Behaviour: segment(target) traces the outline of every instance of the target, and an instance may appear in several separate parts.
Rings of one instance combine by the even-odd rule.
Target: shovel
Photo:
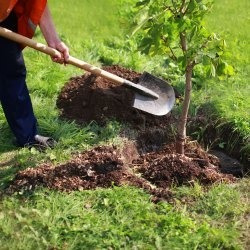
[[[127,87],[132,88],[135,92],[133,107],[148,113],[159,116],[165,115],[170,112],[174,105],[175,101],[175,94],[173,88],[166,82],[146,72],[140,77],[138,85],[132,82],[87,63],[74,57],[70,56],[67,63],[75,66],[92,73],[97,76],[103,77],[115,83],[122,84]],[[60,55],[60,52],[43,44],[42,44],[11,31],[5,28],[0,27],[0,36],[32,48],[39,51],[49,55],[53,57]]]

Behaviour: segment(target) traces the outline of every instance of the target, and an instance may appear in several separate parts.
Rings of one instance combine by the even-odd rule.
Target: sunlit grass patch
[[[102,248],[153,249],[157,248],[192,249],[198,248],[203,249],[220,249],[225,248],[240,249],[240,245],[237,239],[238,235],[234,219],[230,218],[223,224],[211,223],[212,216],[201,217],[183,206],[176,210],[173,205],[166,203],[155,204],[150,201],[149,196],[142,191],[134,188],[124,187],[123,188],[103,189],[93,191],[75,192],[68,194],[50,191],[45,189],[39,190],[28,196],[24,194],[4,198],[1,203],[0,222],[0,238],[2,243],[10,248],[29,249],[55,247],[73,249],[84,247],[91,248]],[[197,198],[197,204],[210,200],[210,196],[214,196],[212,203],[217,206],[220,204],[221,198],[215,189],[208,194],[204,193],[201,198]],[[227,198],[232,199],[240,194],[227,191],[228,187],[222,186],[220,190],[227,194]],[[241,211],[240,204],[236,203],[234,207],[227,208],[228,212],[238,209]],[[220,218],[222,210],[213,211],[214,218]]]

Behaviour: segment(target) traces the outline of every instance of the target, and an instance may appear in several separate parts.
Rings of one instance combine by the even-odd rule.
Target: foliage
[[[211,33],[205,28],[204,21],[205,16],[211,8],[213,1],[209,0],[192,0],[188,1],[182,0],[177,1],[163,0],[154,1],[146,0],[142,0],[137,3],[138,14],[137,17],[137,26],[133,33],[135,33],[140,30],[139,34],[140,38],[139,48],[143,52],[152,56],[157,54],[164,55],[172,60],[173,63],[184,73],[187,65],[193,62],[195,64],[201,64],[204,66],[203,71],[209,76],[233,75],[234,73],[233,67],[224,61],[222,57],[227,43],[215,33]],[[186,41],[186,45],[183,44],[182,37],[185,37]]]
[[[220,58],[224,54],[225,41],[218,38],[217,34],[210,33],[205,29],[203,21],[204,17],[212,6],[213,1],[209,0],[170,0],[160,0],[156,1],[146,0],[142,0],[137,2],[136,6],[140,17],[140,21],[135,31],[142,30],[140,44],[140,48],[144,53],[154,55],[156,54],[165,55],[172,59],[178,66],[185,76],[186,80],[184,100],[178,126],[178,134],[176,142],[176,152],[184,155],[184,146],[186,138],[186,130],[187,118],[189,110],[191,95],[193,70],[196,65],[202,65],[208,68],[210,76],[221,75],[234,75],[234,69]]]

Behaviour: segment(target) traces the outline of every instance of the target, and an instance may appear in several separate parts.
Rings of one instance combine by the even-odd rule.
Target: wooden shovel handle
[[[49,55],[53,57],[56,56],[60,56],[61,54],[60,52],[56,50],[41,43],[39,43],[33,40],[23,36],[5,28],[0,27],[0,36],[32,48],[39,51]],[[85,62],[74,57],[70,56],[67,62],[67,63],[92,73],[98,76],[102,76],[114,82],[122,84],[124,83],[125,79],[122,78],[108,72]]]
[[[93,73],[94,75],[101,76],[113,82],[121,84],[125,84],[127,87],[135,89],[136,91],[148,96],[158,99],[159,95],[151,90],[143,86],[139,85],[108,72],[76,58],[70,56],[67,62],[69,64],[70,64],[87,71]],[[53,57],[57,56],[62,54],[58,51],[41,43],[39,43],[33,40],[11,31],[5,28],[0,27],[0,36],[32,48],[39,51],[49,55]]]

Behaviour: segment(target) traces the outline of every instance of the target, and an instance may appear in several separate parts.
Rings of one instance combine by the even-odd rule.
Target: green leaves
[[[139,1],[136,3],[136,7],[142,7],[150,3],[150,0],[141,0],[143,1]]]
[[[176,1],[164,0],[157,0],[153,1],[147,0],[142,0],[137,2],[135,7],[138,21],[133,34],[139,34],[137,42],[138,43],[138,47],[143,53],[151,55],[165,55],[177,63],[180,69],[184,74],[185,70],[185,67],[192,62],[203,65],[209,69],[209,76],[224,75],[233,75],[234,73],[233,67],[224,63],[220,60],[218,60],[224,53],[226,46],[225,40],[220,39],[216,34],[208,32],[204,26],[203,18],[211,9],[213,1],[211,0],[196,0],[184,1],[180,0]],[[184,48],[181,44],[180,34],[185,34],[185,42],[187,46],[187,51],[183,50]]]
[[[204,23],[204,17],[211,9],[213,4],[213,0],[191,0],[187,1],[177,0],[157,0],[153,1],[149,0],[142,0],[137,2],[135,7],[136,11],[136,27],[133,34],[138,45],[138,49],[142,52],[151,56],[160,55],[166,56],[171,62],[177,65],[176,73],[184,75],[187,65],[194,63],[195,65],[199,64],[203,68],[201,71],[204,77],[215,77],[217,76],[221,79],[235,74],[234,68],[224,60],[226,48],[226,41],[222,39],[216,34],[207,30]],[[187,46],[187,51],[184,51],[180,37],[180,33],[185,34],[185,42]]]
[[[142,1],[138,1],[136,5],[138,20],[136,27],[133,33],[139,32],[145,39],[138,41],[140,49],[145,53],[159,54],[165,52],[167,47],[175,47],[175,53],[182,57],[179,44],[180,40],[180,33],[184,33],[187,34],[187,38],[189,43],[195,40],[196,44],[208,37],[207,34],[204,30],[202,24],[203,13],[209,9],[211,1],[201,0],[192,0],[188,2],[178,1],[157,0],[157,1],[144,0]],[[190,55],[191,59],[193,59],[193,55]]]
[[[217,69],[217,73],[219,76],[224,75],[229,76],[233,76],[235,73],[234,68],[226,62],[222,60],[221,59],[218,63]]]
[[[139,47],[142,52],[146,54],[149,54],[150,49],[152,45],[152,39],[149,37],[145,37],[147,38],[143,38],[141,42],[140,47]]]

